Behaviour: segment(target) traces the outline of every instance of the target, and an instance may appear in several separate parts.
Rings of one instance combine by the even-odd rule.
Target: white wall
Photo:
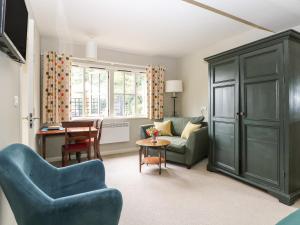
[[[145,66],[151,64],[158,65],[162,65],[166,66],[166,80],[173,79],[177,79],[179,75],[178,60],[177,58],[173,58],[161,56],[156,56],[142,55],[123,52],[100,48],[98,50],[98,59],[108,61]],[[85,58],[85,46],[81,44],[64,41],[51,37],[41,37],[41,55],[48,51],[57,51],[58,53],[62,53],[69,54],[75,57],[81,58]],[[145,124],[152,123],[152,121],[145,119],[122,119],[130,122],[130,141],[125,143],[109,144],[101,145],[101,152],[105,153],[117,151],[122,150],[126,151],[130,150],[134,150],[136,147],[135,142],[139,139],[140,125]],[[49,137],[46,146],[47,150],[47,157],[51,158],[55,157],[57,159],[61,159],[61,146],[63,143],[63,137]],[[166,93],[165,98],[165,115],[167,116],[172,114],[173,106],[172,100],[170,95]],[[180,109],[178,106],[178,112]]]
[[[22,73],[21,68],[27,68],[27,64],[23,65],[15,62],[7,56],[4,53],[0,52],[0,93],[1,99],[0,122],[1,126],[0,135],[0,150],[9,144],[22,142],[21,139],[21,124],[20,101],[23,100],[20,95],[20,91],[21,83],[20,85],[21,77]],[[0,188],[0,225],[17,225],[13,214],[5,196]],[[35,69],[34,74],[34,84],[38,83],[32,87],[37,90],[38,96],[34,96],[35,103],[39,111],[39,60],[40,55],[39,42],[39,33],[36,26],[34,30],[35,42],[35,53],[38,52],[29,58],[34,58],[34,61],[37,62],[33,69]],[[19,106],[14,106],[14,96],[19,96]]]
[[[19,85],[20,65],[9,58],[4,53],[0,52],[0,93],[1,99],[0,122],[1,126],[0,133],[0,150],[10,144],[15,143],[20,141],[20,120],[19,116],[20,108],[14,106],[14,96],[19,96]],[[0,225],[16,225],[15,220],[11,210],[3,193],[0,188]]]
[[[184,84],[184,91],[182,94],[182,106],[181,111],[184,116],[193,116],[200,115],[202,106],[206,106],[208,109],[208,65],[203,59],[206,57],[240,46],[257,40],[265,37],[271,35],[273,35],[268,32],[255,29],[246,32],[228,39],[223,40],[197,52],[186,56],[180,59],[180,73],[179,77],[183,80]],[[207,120],[207,113],[206,115],[205,115]]]

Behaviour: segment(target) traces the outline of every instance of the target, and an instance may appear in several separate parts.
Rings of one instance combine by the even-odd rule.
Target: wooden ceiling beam
[[[181,0],[185,2],[201,8],[212,12],[218,14],[236,21],[247,25],[258,29],[270,32],[275,33],[275,32],[269,29],[251,22],[247,20],[241,18],[228,13],[210,6],[202,3],[195,0]]]

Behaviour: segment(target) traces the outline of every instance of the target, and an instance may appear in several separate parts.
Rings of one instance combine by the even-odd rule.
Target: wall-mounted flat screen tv
[[[28,12],[24,0],[0,0],[0,7],[1,5],[0,14],[0,49],[13,59],[18,62],[25,63],[26,57],[27,32],[28,20]]]

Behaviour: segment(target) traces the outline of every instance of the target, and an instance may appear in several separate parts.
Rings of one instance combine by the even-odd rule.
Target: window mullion
[[[126,91],[125,88],[126,87],[125,84],[125,72],[123,72],[123,115],[121,116],[128,116],[126,115],[125,115],[125,111],[126,107],[125,98]]]
[[[136,111],[137,113],[137,97],[136,86],[137,84],[136,81],[137,83],[136,79],[137,81],[136,77],[136,73],[134,73],[134,94],[135,108],[134,116],[138,115],[137,114]]]
[[[114,109],[114,71],[113,69],[109,69],[109,91],[108,89],[109,93],[109,116],[113,116],[115,114]]]
[[[93,75],[89,74],[89,78],[90,92],[90,97],[89,95],[90,99],[90,103],[89,114],[90,117],[92,114],[93,102],[92,93],[93,89],[92,88],[92,82],[93,84],[92,76]]]
[[[86,82],[85,69],[87,68],[83,67],[83,116],[86,116],[86,95],[85,80]]]
[[[100,110],[101,105],[100,102],[101,96],[100,92],[101,94],[101,73],[99,70],[98,79],[99,83],[97,84],[99,85],[98,90],[99,90],[98,97],[98,116],[100,116],[101,112],[101,108]]]

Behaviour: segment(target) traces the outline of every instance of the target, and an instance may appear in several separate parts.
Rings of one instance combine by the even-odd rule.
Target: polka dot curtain
[[[165,67],[161,66],[148,66],[146,70],[147,74],[148,94],[148,113],[149,119],[162,119],[164,115],[163,110],[164,112],[164,85]]]
[[[44,55],[43,76],[43,110],[43,123],[54,124],[59,123],[63,121],[68,121],[70,118],[70,86],[71,62],[70,57],[63,54],[59,55],[55,52],[51,51]]]

